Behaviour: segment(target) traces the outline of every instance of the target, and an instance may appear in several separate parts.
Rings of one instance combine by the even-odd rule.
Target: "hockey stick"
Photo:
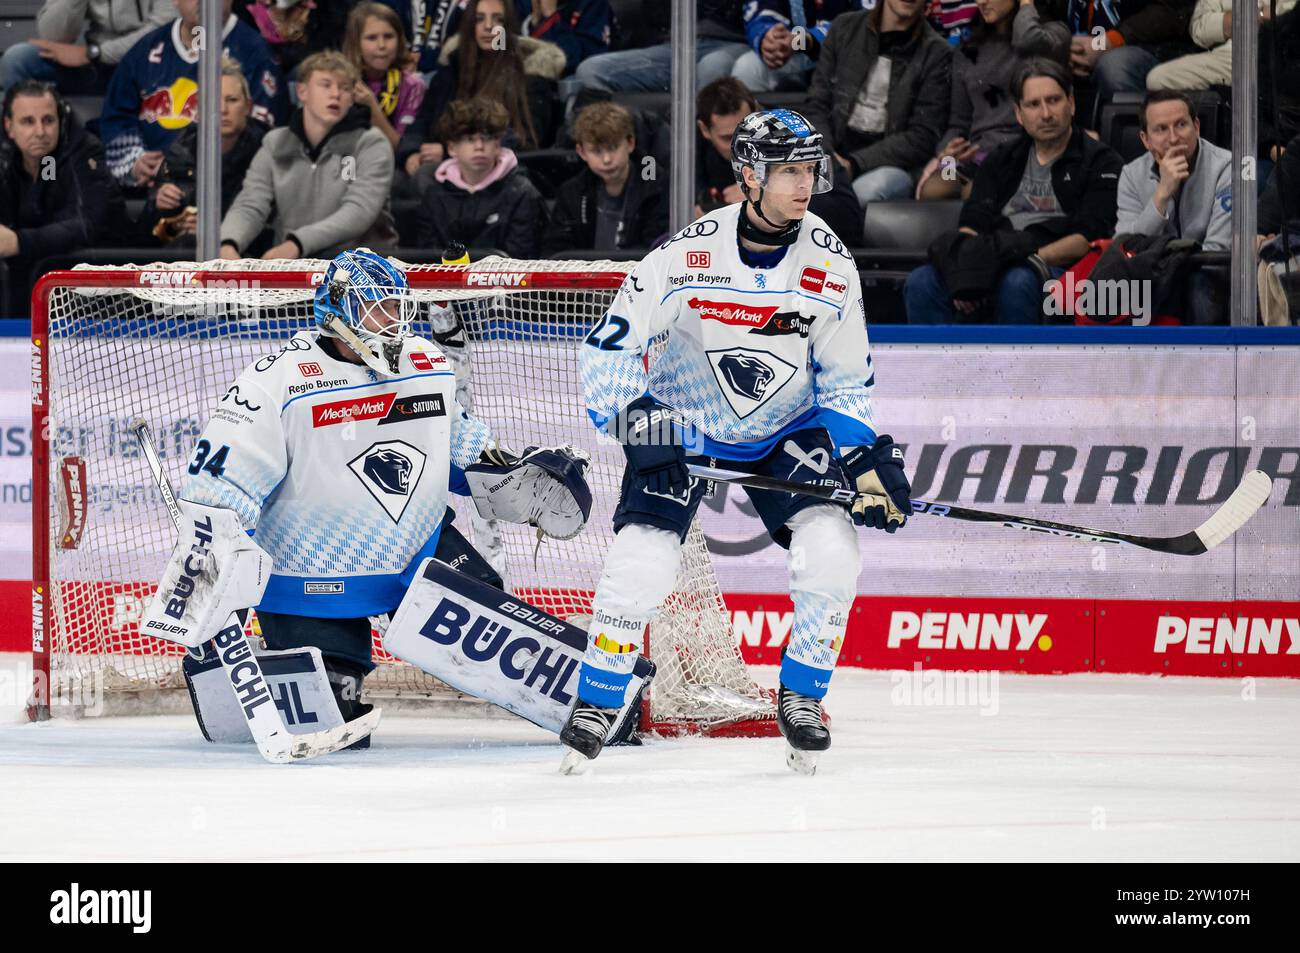
[[[334,728],[312,733],[294,734],[287,730],[273,701],[259,663],[245,640],[243,625],[248,613],[246,609],[231,614],[212,642],[258,749],[266,760],[277,763],[305,760],[341,749],[368,736],[378,724],[382,710],[376,708],[361,717]],[[178,530],[182,529],[184,520],[172,488],[153,443],[147,422],[136,420],[130,426],[138,441],[169,513]]]
[[[1193,556],[1205,553],[1234,534],[1267,501],[1272,485],[1270,478],[1259,469],[1247,474],[1230,496],[1213,515],[1193,531],[1175,537],[1148,537],[1095,529],[1035,518],[1014,516],[920,500],[912,500],[914,514],[924,514],[971,522],[987,523],[1093,542],[1125,544],[1159,552]],[[804,484],[736,471],[711,468],[691,464],[687,466],[691,475],[711,481],[780,492],[805,495],[850,505],[858,495],[848,488]]]

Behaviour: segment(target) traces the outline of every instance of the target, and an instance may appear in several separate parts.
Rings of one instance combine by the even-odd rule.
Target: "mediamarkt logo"
[[[758,307],[729,302],[716,302],[693,298],[688,301],[688,306],[697,311],[703,319],[712,319],[728,325],[736,325],[752,327],[760,327],[767,323],[779,306]]]
[[[1208,617],[1187,617],[1161,616],[1156,623],[1154,649],[1156,653],[1180,652],[1186,655],[1198,654],[1211,655],[1227,654],[1300,655],[1300,618],[1262,617],[1239,617],[1235,619]]]
[[[317,428],[355,421],[372,419],[382,417],[389,411],[396,397],[393,393],[364,398],[355,398],[321,404],[312,407],[313,428]]]
[[[908,611],[895,611],[891,614],[886,646],[895,649],[903,647],[903,643],[915,641],[915,647],[920,649],[1011,650],[1024,651],[1036,645],[1042,651],[1050,650],[1052,643],[1051,636],[1040,634],[1048,618],[1047,614],[999,613],[924,612],[920,614]]]

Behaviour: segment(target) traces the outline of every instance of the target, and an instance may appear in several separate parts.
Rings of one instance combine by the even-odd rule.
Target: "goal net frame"
[[[59,351],[79,309],[110,298],[127,308],[139,301],[140,321],[165,308],[179,309],[218,328],[211,336],[222,341],[222,320],[234,320],[237,306],[259,314],[265,308],[297,309],[293,317],[281,318],[283,340],[309,323],[311,297],[329,262],[322,261],[173,263],[114,267],[83,266],[41,276],[32,295],[32,635],[33,691],[27,715],[35,721],[52,716],[51,701],[67,691],[69,678],[119,700],[157,694],[172,699],[170,710],[184,710],[186,699],[180,678],[128,678],[109,685],[113,667],[96,657],[96,644],[75,645],[67,627],[74,590],[96,584],[60,576],[60,550],[78,548],[91,520],[89,500],[68,498],[86,494],[86,467],[95,465],[72,455],[55,460],[59,426],[67,418],[62,395],[70,385]],[[647,631],[646,649],[659,671],[643,703],[641,730],[664,734],[769,736],[777,733],[773,692],[754,683],[731,633],[731,626],[698,520],[687,535],[678,587]],[[481,359],[491,368],[492,347],[503,347],[491,317],[475,323],[498,307],[530,315],[527,321],[506,321],[531,328],[513,342],[573,345],[573,368],[582,332],[602,314],[632,268],[631,263],[535,261],[488,258],[470,265],[412,265],[391,259],[405,271],[415,299],[457,307],[470,342],[476,406],[491,385],[478,380]],[[377,655],[379,675],[367,680],[368,691],[388,704],[413,701],[419,710],[438,709],[466,697],[403,663],[393,666]],[[607,472],[623,461],[616,444],[602,447],[583,409],[576,410],[570,441],[607,458],[603,483],[592,480],[598,507],[578,540],[610,538],[607,511],[619,489]],[[506,586],[549,612],[581,622],[605,551],[601,544],[586,576],[565,585],[559,602],[549,598],[561,589],[531,586],[512,569]],[[179,647],[135,634],[124,654],[133,657],[179,657]],[[156,580],[120,580],[138,603]],[[212,405],[244,365],[235,367],[207,406],[193,408],[205,423]],[[135,702],[115,705],[115,712],[158,710],[156,704]],[[278,339],[270,331],[259,343],[269,353]],[[491,409],[473,411],[497,430]],[[131,474],[129,478],[142,483],[148,474]],[[554,311],[559,317],[552,324],[542,321]],[[114,338],[87,332],[87,339]],[[573,303],[574,317],[561,312]]]

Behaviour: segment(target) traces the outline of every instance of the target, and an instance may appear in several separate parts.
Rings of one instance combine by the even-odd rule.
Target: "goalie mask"
[[[775,234],[764,233],[750,225],[747,216],[741,214],[740,227],[743,237],[761,244],[788,245],[796,240],[801,222],[797,219],[780,226],[768,218],[763,205],[764,194],[796,190],[806,186],[806,173],[785,175],[780,173],[796,171],[780,167],[812,165],[811,195],[827,192],[833,187],[830,161],[823,147],[821,135],[798,113],[784,109],[751,112],[734,130],[731,145],[731,163],[736,180],[756,213],[765,222],[779,231]],[[757,197],[749,198],[751,188],[746,185],[742,170],[747,166],[753,169],[758,185]]]
[[[409,335],[415,307],[404,273],[381,256],[367,249],[339,253],[328,267],[314,298],[314,318],[323,333],[340,340],[353,350],[375,371],[390,376],[397,374],[403,339]]]

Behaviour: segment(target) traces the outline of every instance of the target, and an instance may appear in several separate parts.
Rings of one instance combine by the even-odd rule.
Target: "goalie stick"
[[[912,500],[913,513],[937,516],[970,522],[987,523],[1074,539],[1105,543],[1125,544],[1163,553],[1193,556],[1209,551],[1235,533],[1267,500],[1272,486],[1270,478],[1259,469],[1247,474],[1230,496],[1213,515],[1193,531],[1175,537],[1149,537],[1096,529],[1029,517],[1015,516],[920,500]],[[688,470],[692,476],[711,481],[780,492],[805,495],[850,505],[859,494],[847,488],[798,483],[748,473],[689,464]]]
[[[381,710],[376,708],[361,717],[334,728],[312,733],[294,734],[287,730],[271,697],[259,663],[245,641],[243,628],[248,609],[231,614],[212,642],[259,751],[268,762],[281,763],[310,759],[348,746],[369,735],[379,723]],[[179,530],[183,524],[183,517],[172,488],[153,443],[147,422],[136,420],[131,425],[171,518]]]

